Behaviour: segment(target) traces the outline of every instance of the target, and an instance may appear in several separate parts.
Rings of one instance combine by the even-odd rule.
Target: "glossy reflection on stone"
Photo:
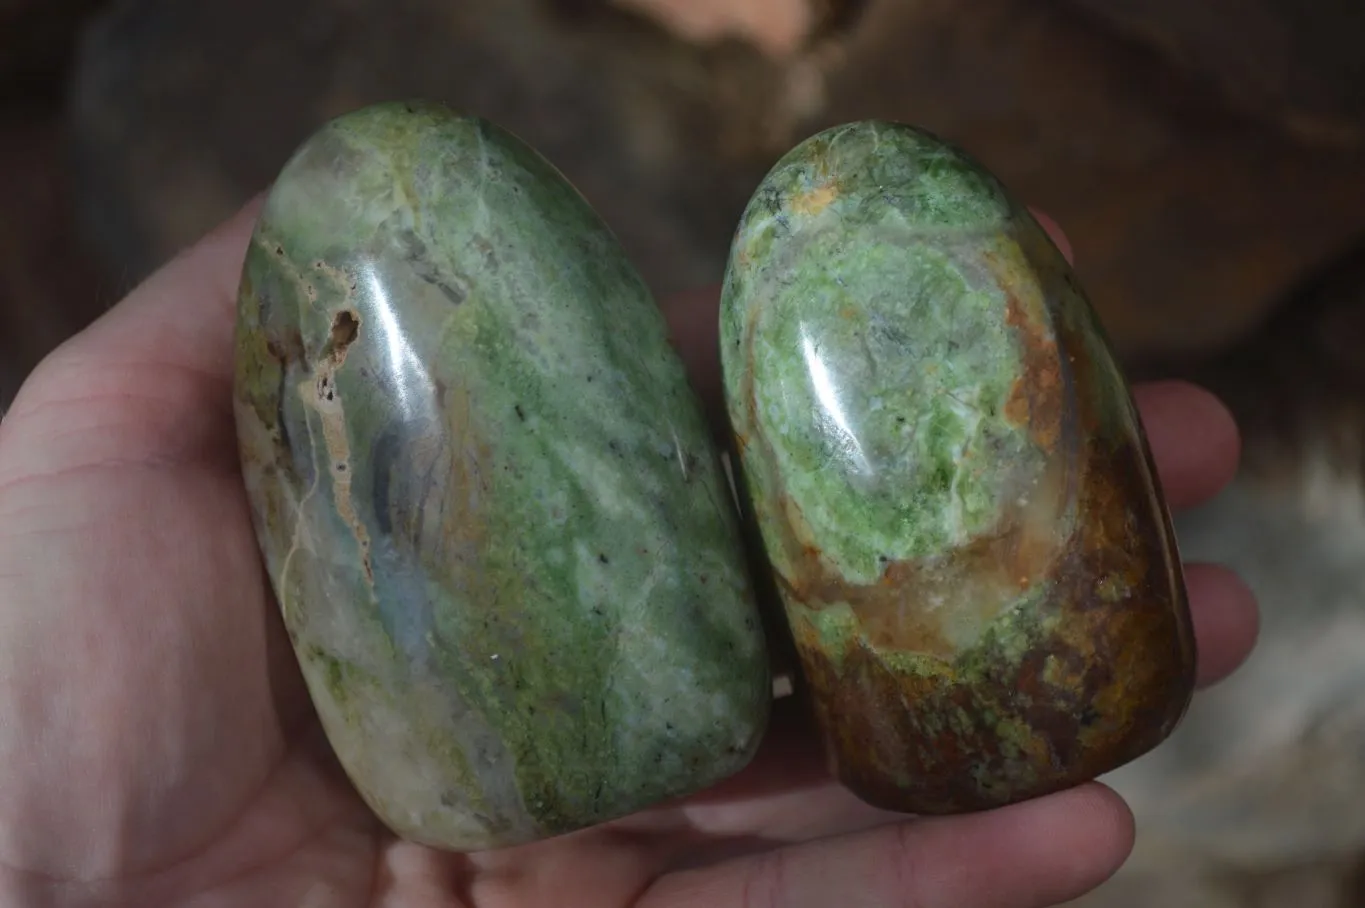
[[[496,126],[428,104],[385,104],[341,117],[310,138],[285,167],[269,196],[248,253],[238,305],[236,415],[245,478],[268,571],[325,732],[360,793],[392,830],[412,840],[459,851],[504,846],[595,824],[698,789],[737,771],[751,758],[766,721],[770,687],[765,651],[728,490],[705,423],[644,283],[588,204],[540,157]]]
[[[827,747],[842,782],[874,805],[910,812],[951,813],[1001,805],[1079,784],[1141,755],[1169,734],[1187,705],[1193,687],[1194,645],[1176,547],[1146,442],[1126,384],[1070,268],[1035,220],[979,165],[948,144],[910,126],[866,122],[837,127],[806,140],[780,161],[752,197],[734,241],[722,303],[721,338],[726,395],[748,492],[776,576]]]

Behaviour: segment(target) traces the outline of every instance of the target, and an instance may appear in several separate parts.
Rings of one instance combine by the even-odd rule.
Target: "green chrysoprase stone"
[[[918,813],[949,813],[1001,805],[1078,784],[1131,760],[1163,740],[1182,715],[1192,692],[1195,653],[1178,554],[1146,441],[1127,386],[1068,264],[1031,215],[990,174],[956,148],[910,126],[864,121],[834,128],[804,141],[779,162],[754,194],[735,236],[723,295],[720,331],[726,397],[746,486],[791,627],[820,727],[839,777],[855,792],[878,806]]]
[[[382,104],[341,117],[304,142],[269,193],[244,265],[237,326],[235,408],[245,480],[266,565],[322,725],[355,786],[384,822],[407,839],[456,851],[500,847],[590,826],[696,790],[737,771],[749,760],[764,730],[771,691],[765,649],[726,482],[706,425],[648,291],[604,224],[560,174],[520,141],[491,124],[429,104]]]

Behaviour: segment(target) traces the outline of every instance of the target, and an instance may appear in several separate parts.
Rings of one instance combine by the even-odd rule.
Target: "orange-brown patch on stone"
[[[1045,290],[1038,286],[1022,262],[1002,261],[999,255],[987,251],[982,258],[1006,299],[1006,324],[1015,331],[1020,346],[1021,360],[1020,374],[1014,383],[1004,409],[1005,418],[1013,424],[1027,429],[1034,442],[1046,452],[1053,452],[1060,437],[1065,395],[1058,346],[1048,324],[1046,302],[1041,298]]]
[[[789,207],[792,212],[803,216],[810,217],[817,215],[828,207],[839,195],[838,186],[832,179],[793,196],[789,203]]]
[[[950,661],[976,640],[985,627],[1016,604],[1020,596],[1048,573],[1066,539],[1056,533],[1065,490],[1056,487],[1061,467],[1043,478],[1029,504],[1043,500],[1043,507],[1010,507],[995,532],[978,537],[936,559],[887,561],[877,582],[862,584],[846,579],[814,544],[798,505],[783,494],[778,512],[785,518],[778,526],[786,552],[787,570],[778,572],[778,583],[791,600],[815,611],[842,603],[850,606],[869,645],[883,651],[919,653]]]
[[[973,777],[973,766],[989,766],[1000,759],[1000,739],[971,724],[934,725],[932,721],[953,712],[971,716],[979,705],[989,705],[958,684],[950,666],[927,666],[923,674],[897,673],[866,644],[852,644],[839,653],[828,652],[817,631],[801,618],[793,622],[793,634],[821,732],[840,780],[860,797],[885,808],[939,814],[982,802]]]
[[[326,455],[333,499],[338,515],[351,532],[361,553],[362,565],[368,579],[372,582],[371,542],[368,529],[358,513],[352,494],[352,481],[355,474],[344,402],[336,386],[337,366],[329,353],[325,353],[324,358],[316,367],[316,377],[303,380],[298,386],[297,391],[304,404],[316,413]]]

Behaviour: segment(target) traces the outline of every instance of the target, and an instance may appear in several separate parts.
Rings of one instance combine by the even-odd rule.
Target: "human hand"
[[[1127,857],[1133,834],[1131,814],[1116,795],[1098,783],[989,813],[942,819],[912,819],[867,808],[831,781],[800,706],[780,700],[764,747],[748,770],[706,793],[580,833],[500,852],[450,856],[399,841],[379,825],[342,776],[318,728],[261,565],[239,473],[231,407],[232,331],[238,273],[256,210],[254,205],[154,276],[96,323],[49,356],[28,380],[0,427],[0,740],[0,903],[7,905],[385,908],[459,905],[468,908],[721,908],[898,905],[1019,908],[1057,903],[1095,887]],[[1190,506],[1213,495],[1234,472],[1239,440],[1229,414],[1207,394],[1184,384],[1142,386],[1136,393],[1171,506]],[[1256,634],[1255,604],[1246,588],[1219,567],[1191,565],[1187,574],[1205,684],[1224,676],[1244,658]],[[665,308],[694,382],[713,406],[718,400],[715,291],[675,299]]]

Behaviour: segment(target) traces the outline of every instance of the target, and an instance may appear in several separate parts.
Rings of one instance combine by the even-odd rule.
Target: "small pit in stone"
[[[357,314],[351,310],[343,310],[335,314],[332,325],[328,345],[331,358],[338,366],[344,361],[348,347],[358,338],[360,323]]]
[[[332,325],[331,338],[334,348],[343,349],[355,340],[358,335],[359,327],[359,321],[357,315],[349,310],[344,310],[336,314]]]

